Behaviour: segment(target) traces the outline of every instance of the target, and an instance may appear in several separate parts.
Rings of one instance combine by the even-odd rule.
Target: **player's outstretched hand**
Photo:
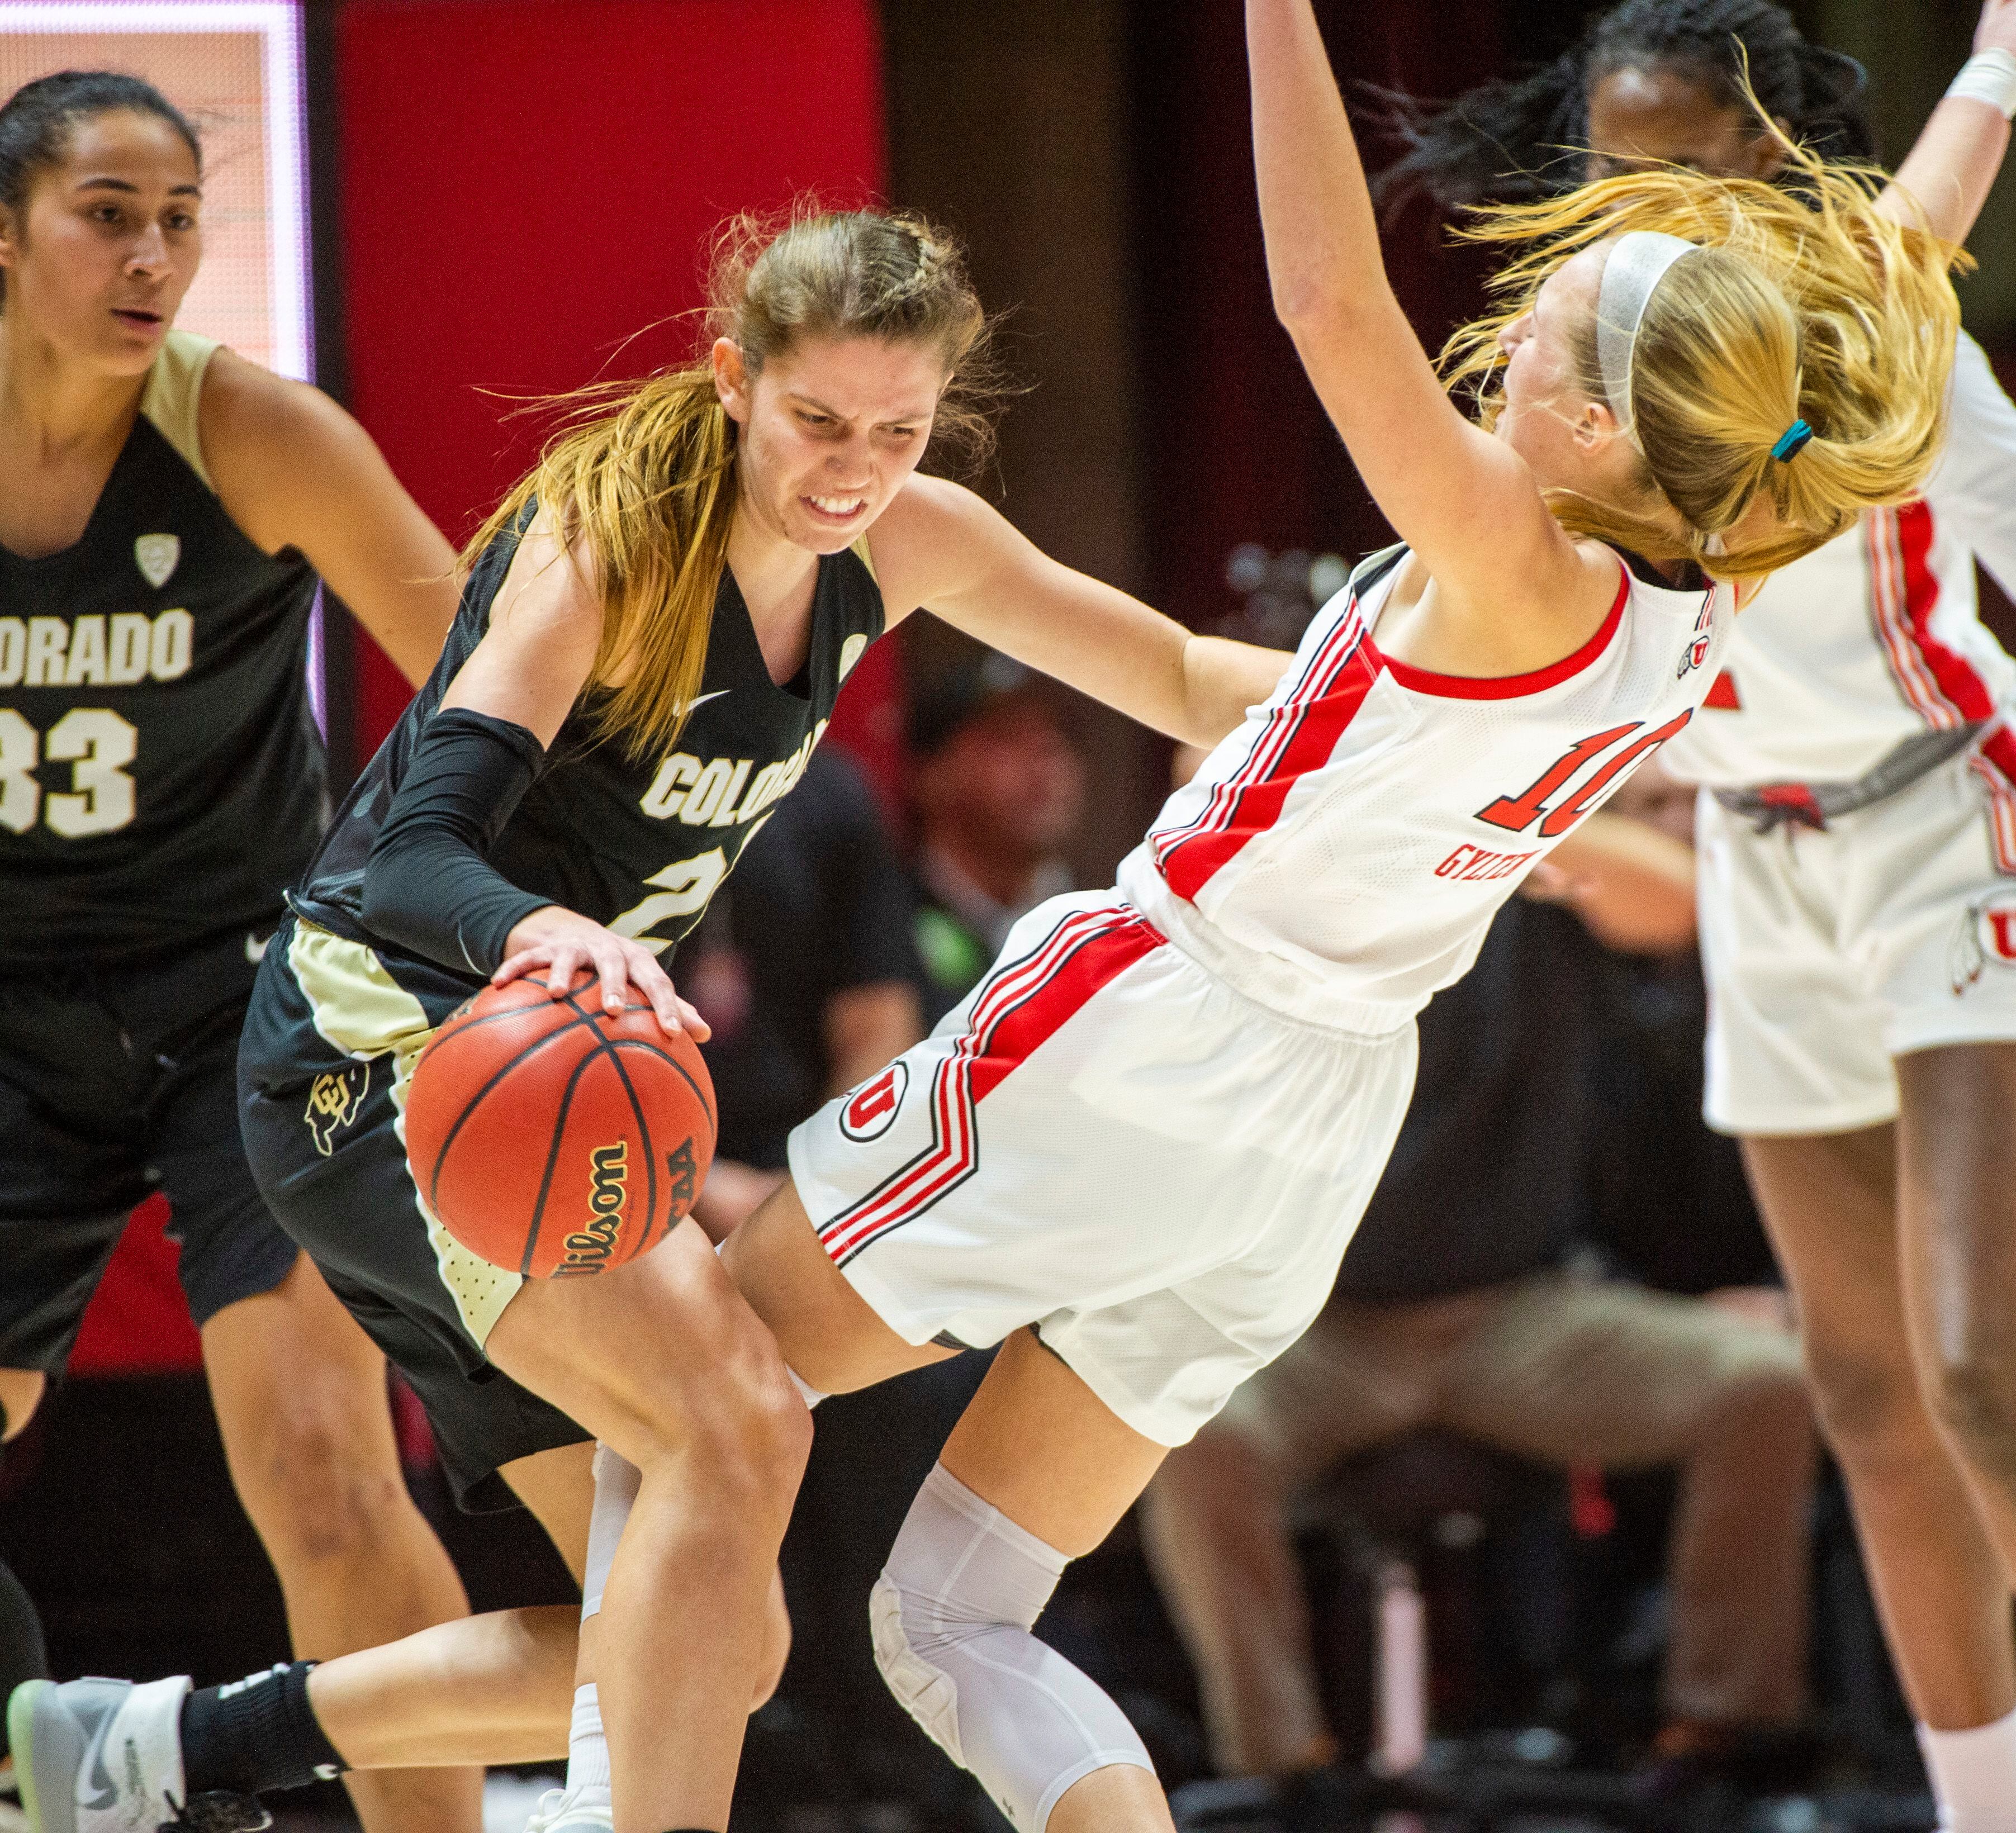
[[[2016,56],[2016,0],[1985,0],[1972,44],[1975,52],[2000,49]]]
[[[604,1010],[613,1015],[624,1009],[627,987],[632,987],[650,1003],[661,1028],[668,1033],[685,1031],[699,1042],[710,1036],[710,1028],[697,1010],[679,996],[651,949],[560,906],[549,906],[535,912],[513,927],[506,942],[506,957],[492,976],[492,985],[502,985],[517,978],[539,978],[555,998],[567,992],[577,972],[586,968],[598,977]]]

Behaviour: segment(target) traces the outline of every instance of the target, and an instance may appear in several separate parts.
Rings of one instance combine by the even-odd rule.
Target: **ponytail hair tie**
[[[1795,420],[1772,448],[1771,456],[1780,463],[1788,462],[1795,456],[1814,436],[1813,430],[1803,418]]]

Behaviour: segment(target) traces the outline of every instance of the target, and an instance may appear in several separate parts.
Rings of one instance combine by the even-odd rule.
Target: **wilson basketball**
[[[584,1277],[634,1259],[662,1239],[691,1207],[712,1160],[717,1114],[710,1076],[690,1036],[662,1032],[649,1005],[633,993],[622,1013],[605,1014],[594,978],[584,972],[563,999],[526,980],[484,989],[448,1018],[420,1054],[408,1093],[405,1122],[409,1165],[426,1205],[458,1243],[492,1264],[535,1277]]]

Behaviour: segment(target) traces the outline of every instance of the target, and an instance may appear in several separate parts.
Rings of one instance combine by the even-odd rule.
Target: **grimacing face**
[[[12,331],[20,329],[104,373],[127,376],[144,373],[161,346],[201,260],[200,175],[196,158],[175,128],[156,116],[121,108],[86,117],[72,128],[64,158],[34,176],[23,211],[0,213],[0,267],[6,279],[0,311]]]
[[[1783,150],[1745,107],[1726,103],[1680,67],[1625,65],[1593,82],[1586,97],[1589,148],[1585,176],[1593,180],[1648,164],[1673,164],[1714,176],[1770,179],[1783,165]]]
[[[914,471],[927,445],[938,398],[947,380],[938,349],[930,343],[855,336],[808,338],[768,363],[751,381],[736,346],[724,338],[714,347],[716,379],[725,409],[740,428],[742,506],[761,527],[817,554],[839,553],[866,531]]]

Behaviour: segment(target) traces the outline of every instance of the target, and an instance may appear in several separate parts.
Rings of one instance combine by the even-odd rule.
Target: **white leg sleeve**
[[[1068,1561],[966,1488],[941,1464],[934,1467],[909,1511],[870,1602],[876,1662],[895,1695],[940,1748],[981,1782],[1019,1833],[1042,1833],[1057,1802],[1072,1784],[1096,1770],[1118,1763],[1154,1770],[1145,1747],[1118,1706],[1085,1675],[1030,1633]]]
[[[603,1594],[621,1535],[639,1489],[641,1471],[605,1445],[598,1444],[592,1462],[595,1495],[586,1549],[581,1615],[584,1621],[600,1612]]]

